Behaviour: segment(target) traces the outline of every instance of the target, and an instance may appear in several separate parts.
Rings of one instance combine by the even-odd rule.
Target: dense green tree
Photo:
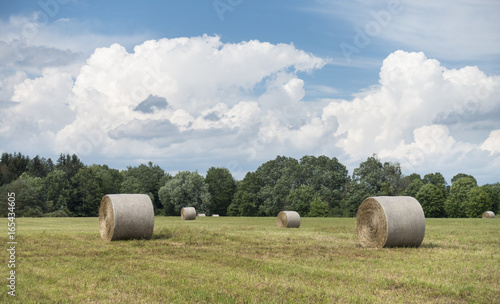
[[[136,167],[127,167],[127,171],[122,171],[123,181],[121,187],[122,191],[128,193],[141,193],[150,195],[152,197],[152,201],[155,207],[155,213],[158,213],[163,206],[158,195],[160,187],[164,186],[166,182],[172,178],[170,175],[165,173],[159,166],[150,162],[146,165],[142,164]]]
[[[472,178],[477,185],[477,180],[471,175],[470,175],[463,173],[459,173],[455,175],[451,180],[452,184],[458,180],[459,179],[465,177]]]
[[[207,213],[210,205],[210,194],[208,190],[208,186],[205,182],[203,177],[196,172],[182,171],[178,173],[163,186],[159,191],[159,197],[162,204],[163,204],[166,215],[179,215],[182,207],[194,207],[199,213]]]
[[[424,183],[427,184],[433,184],[439,187],[444,186],[446,186],[446,181],[444,177],[440,172],[435,172],[437,173],[430,173],[425,175],[423,179]]]
[[[477,186],[475,179],[468,177],[463,177],[454,181],[450,189],[450,192],[445,202],[445,210],[448,217],[457,218],[466,216],[465,211],[465,206],[468,201],[468,192],[473,188]]]
[[[275,216],[282,210],[286,203],[286,198],[292,189],[301,185],[298,179],[299,169],[299,164],[297,160],[293,158],[283,156],[279,156],[275,159],[267,162],[261,165],[256,171],[261,187],[258,196],[260,202],[263,202],[259,207],[259,214],[267,216]]]
[[[98,216],[99,206],[103,196],[105,195],[102,181],[91,168],[85,166],[80,168],[76,174],[71,179],[71,183],[74,189],[72,199],[68,204],[68,208],[71,213],[76,216]]]
[[[228,207],[227,214],[230,216],[257,216],[258,209],[253,201],[254,196],[253,198],[252,194],[245,191],[236,191],[233,201]]]
[[[416,173],[413,173],[407,176],[402,176],[400,180],[400,194],[406,196],[411,196],[415,197],[416,194],[420,188],[423,184],[423,181],[419,188],[415,190],[415,184],[416,184],[415,180],[422,180],[420,175]],[[413,181],[413,185],[411,188],[410,186]]]
[[[491,199],[487,192],[480,187],[476,186],[470,190],[467,194],[468,201],[465,205],[465,215],[470,218],[474,218],[481,217],[482,213],[491,209]]]
[[[399,163],[395,163],[385,162],[383,165],[375,153],[373,156],[368,158],[365,162],[362,162],[358,168],[354,169],[352,180],[355,183],[363,184],[363,189],[367,190],[370,195],[377,195],[381,196],[388,195],[398,195],[401,190],[400,184],[402,176],[400,165]]]
[[[380,188],[379,195],[388,195],[390,196],[395,195],[399,195],[402,190],[401,181],[402,177],[403,177],[400,165],[399,163],[384,162],[383,167],[383,178],[380,183]]]
[[[236,183],[233,177],[230,172],[227,168],[219,168],[211,167],[207,172],[205,182],[208,186],[208,190],[210,194],[211,198],[209,209],[209,214],[213,214],[226,215],[228,207],[231,203],[235,194],[236,190]]]
[[[441,192],[440,197],[443,196],[446,201],[448,194],[447,187],[447,183],[444,177],[440,172],[435,172],[437,173],[430,173],[425,175],[423,179],[424,184],[432,184],[438,187],[438,188]]]
[[[438,217],[444,217],[445,213],[444,206],[445,199],[444,195],[442,191],[438,186],[431,183],[429,183],[422,186],[419,190],[415,197],[419,202],[422,206],[425,216],[433,218]]]
[[[375,154],[371,157],[368,157],[368,159],[360,164],[359,167],[354,169],[352,179],[352,183],[357,183],[363,185],[363,190],[367,191],[371,195],[376,195],[380,192],[381,188],[381,183],[384,179],[384,170],[383,165]]]
[[[491,207],[490,211],[492,211],[496,214],[498,214],[499,209],[500,205],[500,183],[495,183],[497,184],[487,184],[480,187],[489,195],[491,202]]]
[[[329,211],[329,206],[327,202],[322,200],[318,197],[316,197],[311,203],[310,207],[310,211],[308,214],[309,217],[325,217],[328,215]]]
[[[359,207],[364,200],[368,197],[377,195],[372,192],[373,190],[365,183],[361,183],[351,182],[349,184],[347,192],[344,199],[344,206],[343,211],[345,216],[350,217],[355,216]]]
[[[406,188],[402,193],[402,195],[407,196],[415,197],[416,199],[417,194],[422,187],[424,186],[424,182],[420,179],[412,179]]]
[[[28,171],[28,167],[30,162],[30,158],[19,153],[10,154],[8,153],[3,153],[0,160],[0,184],[7,184],[14,181],[24,173]]]
[[[28,217],[40,217],[46,210],[45,202],[43,198],[43,182],[41,178],[37,177],[30,177],[27,173],[23,173],[20,177],[8,184],[4,185],[0,188],[0,196],[6,198],[8,193],[15,193],[16,202],[15,211],[17,217],[27,216]],[[7,216],[7,200],[1,200],[1,211],[2,216]]]
[[[300,185],[307,185],[313,187],[314,193],[324,201],[328,202],[330,208],[339,208],[341,203],[342,197],[345,191],[345,187],[348,176],[348,171],[345,166],[340,163],[336,157],[330,158],[323,156],[316,157],[314,156],[303,156],[300,161],[300,165],[297,180]]]
[[[146,187],[145,187],[139,179],[134,176],[124,176],[122,182],[120,186],[120,192],[123,193],[137,193],[148,194]]]
[[[74,176],[76,175],[80,168],[84,166],[83,164],[76,154],[71,155],[67,154],[66,155],[62,154],[61,153],[56,163],[55,169],[58,169],[64,171],[70,179]]]
[[[49,212],[61,210],[67,213],[69,212],[68,208],[68,204],[72,199],[72,194],[74,190],[67,175],[63,170],[55,169],[46,176],[44,180],[45,199],[47,202],[47,206]]]
[[[97,178],[101,179],[102,183],[103,191],[106,194],[114,194],[121,193],[121,185],[124,179],[122,174],[120,174],[120,171],[116,169],[111,169],[106,165],[100,165],[94,164],[89,168],[93,171]]]
[[[256,172],[248,172],[245,176],[243,180],[237,183],[237,187],[235,195],[232,202],[228,207],[227,214],[231,216],[257,216],[259,203],[258,194],[260,190],[260,186],[259,179]]]
[[[49,158],[48,160],[44,158],[40,158],[38,155],[31,159],[28,165],[28,172],[31,176],[36,177],[42,177],[40,178],[46,177],[48,173],[54,170],[54,165],[51,159]]]
[[[308,215],[311,207],[311,204],[315,197],[315,190],[313,186],[307,185],[302,185],[297,188],[292,189],[286,200],[287,202],[287,207],[284,209],[295,211],[302,215]]]
[[[386,162],[382,164],[375,153],[372,157],[368,157],[366,161],[361,163],[359,167],[354,170],[352,180],[349,184],[344,200],[344,211],[347,216],[352,216],[356,214],[357,210],[364,199],[370,196],[377,196],[398,195],[400,191],[402,191],[401,183],[402,175],[400,165],[397,163],[392,163]]]

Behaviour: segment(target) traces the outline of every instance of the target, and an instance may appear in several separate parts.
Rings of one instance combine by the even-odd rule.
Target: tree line
[[[16,215],[29,217],[52,216],[97,216],[101,199],[105,194],[122,193],[142,193],[151,196],[156,215],[179,215],[181,207],[192,206],[202,213],[235,216],[276,216],[281,210],[295,210],[302,216],[319,217],[355,217],[358,208],[364,199],[370,196],[387,196],[406,195],[415,197],[422,205],[426,217],[478,217],[485,211],[491,210],[497,214],[500,204],[500,183],[478,186],[476,179],[471,175],[460,173],[454,176],[449,186],[441,173],[429,173],[422,177],[415,173],[404,177],[399,163],[382,162],[375,154],[362,163],[349,175],[348,170],[335,157],[319,156],[304,156],[299,160],[282,155],[262,164],[253,172],[248,172],[242,180],[236,181],[228,169],[211,167],[204,176],[194,171],[182,171],[173,176],[151,162],[134,167],[130,166],[125,170],[112,169],[105,165],[84,165],[76,155],[61,154],[56,162],[38,156],[31,158],[20,153],[3,153],[0,160],[0,216],[7,216],[7,194],[14,192],[16,196]]]

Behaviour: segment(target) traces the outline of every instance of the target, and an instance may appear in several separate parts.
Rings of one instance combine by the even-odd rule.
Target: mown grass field
[[[198,218],[194,221],[181,221],[179,217],[155,217],[154,239],[105,242],[99,237],[98,218],[17,218],[16,285],[16,298],[7,295],[6,279],[1,290],[0,302],[37,303],[500,303],[500,219],[427,219],[426,235],[421,248],[364,249],[358,245],[355,219],[321,218],[302,218],[300,229],[277,228],[275,218]],[[3,278],[8,277],[8,253],[3,251],[0,267]],[[1,240],[7,248],[7,219],[1,219]]]

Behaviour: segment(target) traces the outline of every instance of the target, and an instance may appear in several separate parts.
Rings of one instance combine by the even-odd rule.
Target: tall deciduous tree
[[[345,166],[340,163],[336,157],[330,158],[323,156],[316,157],[314,156],[303,156],[300,161],[300,166],[297,179],[301,185],[307,185],[313,187],[314,193],[324,201],[326,201],[331,209],[336,208],[336,209],[340,208],[342,197],[345,190],[346,183],[348,176],[348,172]]]
[[[456,181],[460,179],[460,178],[467,177],[472,178],[477,185],[477,180],[471,175],[470,175],[463,173],[459,173],[455,175],[451,180],[452,184]]]
[[[470,190],[467,194],[468,201],[465,206],[465,215],[470,218],[476,218],[481,216],[483,212],[490,210],[491,204],[491,199],[487,192],[480,187],[476,186]]]
[[[243,180],[237,183],[237,187],[236,192],[234,198],[232,202],[228,207],[227,214],[231,216],[258,216],[258,210],[259,204],[258,194],[260,190],[260,186],[259,179],[256,172],[248,172],[245,176]]]
[[[307,216],[314,217],[325,217],[327,216],[329,212],[329,208],[328,203],[322,200],[318,197],[316,197],[311,203],[310,207],[310,211]]]
[[[402,175],[399,163],[391,163],[387,162],[383,164],[381,163],[376,154],[369,158],[366,161],[361,163],[359,167],[355,169],[345,197],[346,208],[348,208],[348,215],[354,215],[359,206],[366,197],[373,196],[396,195],[402,190],[401,185],[401,181]]]
[[[362,202],[368,197],[377,195],[372,192],[373,191],[367,184],[363,183],[351,182],[349,184],[347,192],[344,199],[344,212],[345,216],[351,217],[356,215],[358,209]]]
[[[386,162],[382,164],[375,153],[373,156],[368,158],[365,162],[362,162],[358,168],[354,169],[353,176],[353,182],[357,183],[364,184],[364,189],[368,190],[370,195],[398,195],[400,190],[400,181],[402,177],[401,169],[399,163],[394,163]]]
[[[308,215],[310,210],[311,204],[315,197],[315,190],[313,186],[307,185],[301,185],[301,186],[290,191],[290,193],[286,199],[288,207],[285,209],[295,211],[302,215]]]
[[[47,209],[43,197],[43,180],[38,177],[30,177],[27,173],[23,173],[20,177],[10,183],[0,187],[0,196],[6,198],[8,193],[15,193],[16,202],[15,209],[16,216],[38,217],[48,210]],[[3,217],[7,215],[7,200],[5,199],[0,200],[0,213]]]
[[[448,216],[453,218],[464,217],[466,216],[465,211],[465,207],[468,201],[468,192],[473,188],[477,186],[475,179],[468,177],[462,177],[454,182],[450,188],[450,192],[446,201],[445,202],[445,210]]]
[[[416,199],[417,194],[419,191],[424,185],[424,183],[418,174],[414,173],[409,176],[407,176],[403,179],[405,180],[407,184],[403,192],[402,191],[402,195],[407,196],[415,197]]]
[[[208,186],[208,190],[210,194],[211,198],[209,209],[209,213],[214,214],[226,215],[228,207],[231,203],[233,199],[236,189],[236,183],[233,177],[230,172],[227,168],[219,168],[211,167],[207,172],[205,182]]]
[[[422,186],[416,195],[416,198],[422,206],[422,208],[426,217],[444,217],[445,213],[444,206],[445,198],[441,188],[433,184],[429,183]]]
[[[360,163],[359,167],[354,169],[352,178],[352,182],[360,184],[363,184],[365,190],[367,190],[369,195],[376,195],[380,192],[381,188],[381,183],[384,179],[384,170],[383,165],[378,158],[377,155],[372,155],[374,156],[368,158],[365,162]]]
[[[261,187],[258,195],[259,199],[262,203],[259,207],[259,215],[275,216],[282,210],[286,203],[286,198],[290,192],[290,190],[301,185],[297,177],[299,172],[299,164],[297,160],[293,158],[283,156],[279,156],[275,159],[267,162],[261,165],[256,171]]]
[[[160,187],[164,186],[167,181],[171,179],[170,175],[165,173],[159,166],[150,162],[146,165],[142,164],[136,167],[128,167],[126,171],[122,171],[123,179],[121,187],[121,191],[127,193],[138,193],[147,194],[150,196],[155,207],[155,211],[157,214],[162,207],[158,194]]]
[[[121,188],[121,184],[123,180],[123,176],[118,169],[111,169],[106,165],[100,165],[94,164],[89,168],[93,171],[97,178],[101,179],[102,183],[103,192],[106,194],[115,194],[120,193]]]
[[[498,214],[500,205],[500,183],[495,183],[497,184],[487,184],[480,187],[489,195],[491,202],[491,207],[490,211],[492,211],[496,214]]]
[[[196,210],[200,212],[207,212],[210,204],[210,194],[208,190],[208,186],[205,182],[203,177],[196,172],[182,171],[178,173],[162,187],[159,189],[159,197],[162,204],[163,204],[166,215],[179,215],[182,207],[195,207]]]

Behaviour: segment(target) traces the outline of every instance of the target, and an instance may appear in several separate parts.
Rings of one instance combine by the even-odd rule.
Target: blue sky
[[[109,1],[44,0],[38,1],[0,1],[0,97],[2,117],[0,123],[1,151],[56,156],[61,152],[75,152],[87,163],[106,163],[118,168],[152,160],[171,172],[196,169],[202,173],[211,166],[228,166],[237,178],[279,154],[299,158],[306,154],[335,156],[351,170],[375,152],[384,161],[400,161],[405,174],[441,171],[449,181],[458,172],[473,174],[482,183],[499,181],[497,173],[500,166],[500,125],[497,118],[500,113],[500,29],[498,1],[380,1],[306,0],[280,1],[219,0],[215,1]],[[137,111],[152,103],[148,96],[165,100],[147,111]]]

